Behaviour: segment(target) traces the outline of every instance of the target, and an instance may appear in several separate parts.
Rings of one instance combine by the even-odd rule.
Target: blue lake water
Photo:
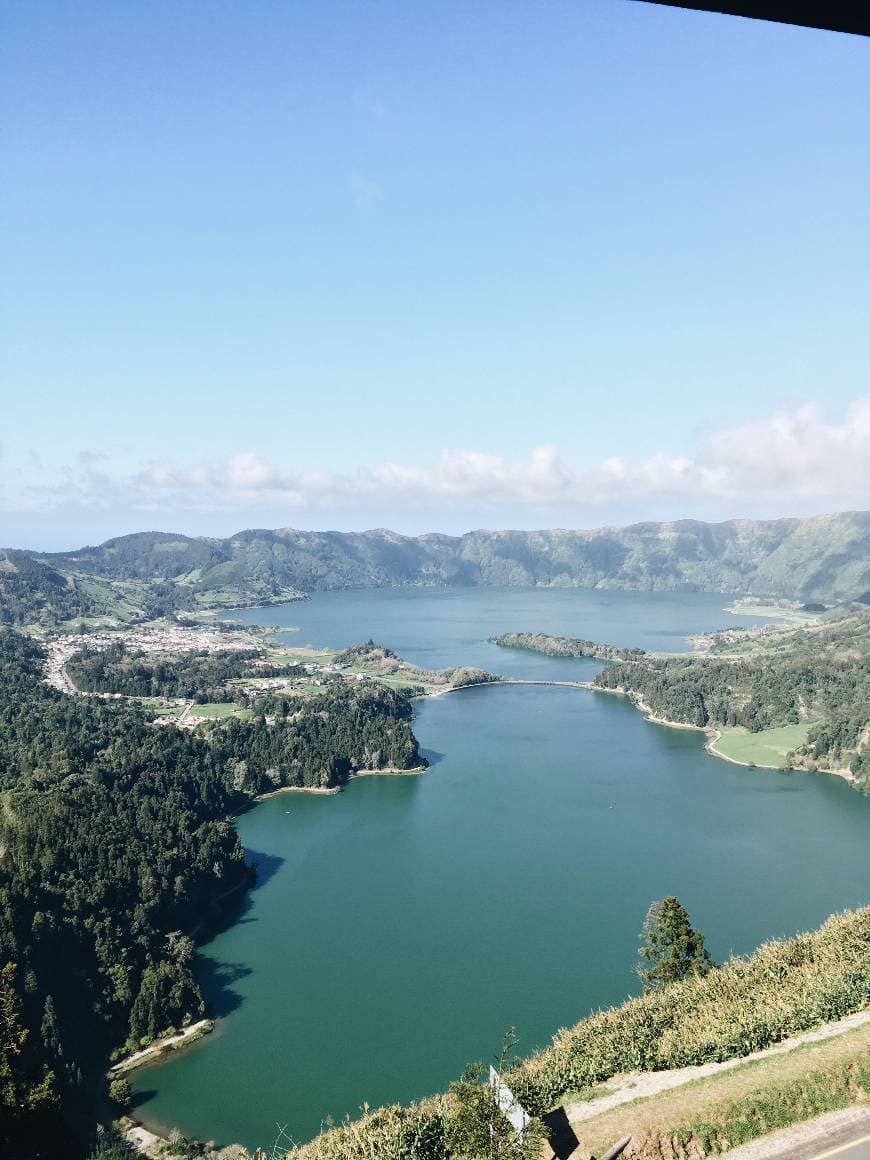
[[[527,1051],[597,1006],[617,1002],[637,989],[633,971],[639,929],[650,900],[675,892],[686,904],[716,958],[749,951],[766,938],[814,926],[836,909],[868,902],[870,891],[870,802],[833,777],[749,770],[705,755],[700,733],[652,725],[621,698],[560,687],[488,686],[418,702],[415,731],[434,764],[420,777],[359,779],[334,798],[287,793],[266,801],[239,819],[237,828],[262,872],[237,921],[199,950],[199,972],[206,998],[220,1017],[215,1033],[187,1052],[134,1074],[139,1116],[159,1129],[174,1126],[201,1138],[269,1147],[281,1124],[299,1140],[315,1134],[324,1117],[356,1112],[361,1104],[407,1100],[444,1087],[470,1059],[490,1057],[506,1027],[515,1024]],[[323,594],[301,604],[241,613],[251,622],[298,627],[287,641],[333,647],[372,637],[427,668],[470,662],[513,676],[574,679],[594,674],[596,664],[496,649],[485,638],[504,630],[543,630],[662,650],[685,647],[684,634],[739,622],[722,611],[723,597],[564,590],[410,590]]]

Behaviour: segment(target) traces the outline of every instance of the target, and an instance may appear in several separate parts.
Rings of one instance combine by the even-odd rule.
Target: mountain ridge
[[[69,552],[6,551],[0,560],[0,609],[14,587],[19,609],[24,607],[22,569],[39,575],[39,609],[50,617],[52,591],[64,591],[64,609],[69,610],[72,592],[80,596],[80,615],[95,614],[123,589],[124,598],[133,608],[144,601],[151,608],[194,610],[290,600],[311,592],[364,587],[446,586],[533,586],[621,588],[645,591],[707,591],[832,604],[859,599],[870,591],[870,511],[853,511],[810,517],[785,517],[773,520],[735,519],[713,523],[696,520],[652,521],[593,529],[475,530],[456,536],[439,533],[408,536],[382,528],[359,532],[245,528],[225,538],[154,531],[132,533]]]

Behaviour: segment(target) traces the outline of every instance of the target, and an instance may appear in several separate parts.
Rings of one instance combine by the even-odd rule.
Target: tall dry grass
[[[692,978],[592,1015],[554,1037],[553,1043],[522,1064],[513,1077],[513,1086],[520,1099],[537,1115],[551,1108],[566,1092],[599,1083],[621,1072],[661,1070],[744,1056],[796,1033],[866,1008],[870,1003],[870,911],[869,907],[833,916],[816,932],[765,943],[749,958],[733,958],[705,976]]]
[[[590,1016],[555,1036],[551,1045],[520,1064],[509,1076],[510,1085],[529,1111],[540,1116],[555,1106],[567,1092],[589,1087],[623,1072],[660,1070],[744,1056],[797,1033],[870,1007],[870,907],[830,917],[818,931],[763,944],[750,958],[733,958],[706,976],[689,979]],[[325,1132],[313,1141],[287,1153],[288,1160],[449,1160],[444,1129],[451,1108],[450,1096],[438,1096],[407,1107],[389,1106]]]

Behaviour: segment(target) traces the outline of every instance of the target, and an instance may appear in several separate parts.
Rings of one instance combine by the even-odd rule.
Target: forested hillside
[[[131,697],[190,698],[202,703],[229,699],[227,683],[247,676],[257,678],[299,675],[303,670],[298,665],[270,663],[262,650],[242,649],[212,652],[186,652],[170,656],[154,656],[143,651],[128,649],[122,640],[102,649],[85,647],[66,662],[66,670],[74,685],[82,691],[116,694]]]
[[[74,580],[23,551],[8,549],[0,552],[0,625],[18,626],[27,623],[50,623],[92,613],[93,607],[87,595]]]
[[[257,792],[285,785],[335,787],[358,768],[411,767],[422,764],[410,725],[411,705],[403,695],[384,688],[341,685],[318,696],[282,702],[271,722],[263,714],[250,721],[229,720],[193,731],[155,724],[137,703],[65,696],[41,683],[42,649],[8,629],[0,632],[0,1016],[0,1153],[18,1156],[76,1155],[69,1124],[81,1131],[94,1115],[94,1091],[112,1048],[131,1050],[162,1032],[200,1017],[204,1004],[191,972],[192,933],[215,901],[250,880],[241,845],[229,819]]]
[[[191,929],[210,901],[247,876],[240,842],[226,819],[236,805],[236,795],[206,742],[181,730],[152,728],[140,708],[65,697],[41,684],[39,649],[14,633],[0,633],[0,785],[3,811],[0,823],[0,962],[7,991],[7,1029],[0,1047],[0,1125],[11,1154],[70,1154],[63,1114],[89,1105],[94,1070],[109,1050],[199,1016],[203,1003],[190,971],[190,942],[181,932]]]
[[[594,679],[601,688],[625,690],[638,696],[657,717],[698,726],[741,726],[753,732],[806,721],[811,726],[806,744],[795,753],[795,763],[832,769],[848,764],[861,787],[870,788],[870,633],[870,608],[805,628],[774,632],[716,645],[711,654],[661,657],[652,656],[611,664]]]
[[[119,600],[167,611],[282,601],[320,590],[378,586],[429,585],[549,586],[610,587],[644,590],[695,590],[738,593],[829,603],[858,599],[870,592],[870,513],[860,512],[810,518],[763,521],[736,520],[714,525],[691,520],[592,530],[476,531],[457,537],[435,534],[409,538],[382,529],[361,533],[247,530],[224,540],[153,532],[129,535],[70,553],[42,554],[37,560],[98,604],[114,591]],[[0,605],[7,619],[16,617],[14,601],[22,601],[0,574]],[[57,620],[73,616],[68,602],[59,601]],[[49,579],[34,575],[41,592]],[[22,574],[12,587],[30,584]],[[103,585],[89,594],[88,581]]]

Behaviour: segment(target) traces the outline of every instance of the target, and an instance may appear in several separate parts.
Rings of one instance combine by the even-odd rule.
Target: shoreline
[[[586,684],[577,686],[591,689],[596,692],[620,696],[629,700],[643,715],[650,722],[672,728],[692,730],[709,734],[710,730],[706,727],[675,721],[657,716],[649,705],[642,699],[640,695],[622,687],[610,688],[598,686],[590,682]]]
[[[123,1058],[108,1068],[107,1073],[108,1078],[115,1078],[124,1075],[157,1057],[170,1053],[196,1042],[213,1031],[216,1022],[207,1016],[172,1035],[159,1038],[144,1048]]]
[[[429,765],[419,765],[411,768],[387,767],[372,769],[362,769],[351,772],[348,776],[346,781],[340,785],[327,787],[311,786],[283,786],[255,795],[250,799],[253,806],[282,794],[290,792],[326,796],[334,796],[342,792],[343,788],[353,780],[362,777],[385,776],[415,776],[426,772]]]
[[[743,761],[726,754],[715,747],[722,736],[721,729],[715,728],[707,731],[707,740],[704,747],[706,752],[712,756],[747,768],[757,768],[782,771],[784,767],[765,765],[759,762],[753,763]]]
[[[705,745],[706,751],[717,758],[748,768],[756,768],[783,772],[804,773],[812,773],[835,776],[854,786],[855,778],[850,769],[846,768],[826,769],[819,768],[811,769],[801,766],[777,766],[767,765],[760,762],[746,762],[726,754],[716,747],[717,742],[722,738],[722,731],[717,728],[707,729],[708,739]]]
[[[714,727],[694,725],[657,716],[641,695],[623,687],[606,688],[589,681],[567,681],[504,678],[500,680],[464,685],[454,685],[414,695],[411,700],[421,700],[484,685],[542,685],[572,687],[624,697],[651,723],[677,729],[688,729],[705,734],[704,750],[708,755],[746,767],[782,771],[782,767],[769,766],[741,761],[718,751],[715,747],[722,731]],[[162,1057],[196,1042],[214,1028],[216,1022],[205,1018],[182,1034],[159,1040],[110,1068],[108,1073],[111,1078],[131,1071],[143,1064],[162,1062]],[[353,771],[342,785],[331,787],[282,786],[251,797],[249,808],[283,793],[306,793],[335,796],[355,777],[392,776],[418,776],[428,770],[429,765],[421,765],[406,769],[391,767]],[[168,1138],[148,1127],[147,1116],[136,1120],[128,1114],[129,1126],[123,1130],[129,1143],[144,1153],[148,1148]],[[794,769],[787,772],[809,772],[832,773],[849,781],[855,781],[848,770],[808,770]],[[241,884],[221,896],[218,901],[246,884]],[[139,1132],[146,1138],[140,1143],[136,1136]],[[195,1036],[191,1033],[201,1026],[203,1030]],[[240,814],[235,814],[229,819],[234,822]]]
[[[781,620],[794,627],[815,622],[824,614],[820,612],[807,612],[799,607],[787,607],[760,602],[742,604],[733,602],[722,610],[737,617],[745,616],[760,617],[770,620]]]
[[[123,1076],[145,1064],[161,1062],[163,1057],[197,1043],[216,1028],[216,1019],[205,1017],[176,1035],[162,1037],[146,1047],[118,1061],[107,1069],[106,1075],[109,1080]],[[128,1113],[124,1118],[128,1121],[123,1130],[125,1140],[138,1152],[147,1154],[150,1147],[168,1144],[168,1137],[148,1126],[147,1118],[136,1118]],[[283,786],[252,797],[249,808],[285,793],[304,793],[325,796],[336,796],[344,787],[311,787]],[[356,777],[390,776],[418,776],[428,771],[429,765],[419,765],[408,769],[400,769],[396,767],[355,771],[348,777],[348,783]],[[256,885],[256,877],[247,877],[212,901],[213,905],[232,895]],[[191,937],[196,937],[206,919],[202,918],[191,931]],[[233,824],[241,813],[230,816]]]
[[[700,726],[674,721],[655,715],[650,707],[639,695],[623,688],[609,689],[589,683],[586,687],[598,692],[613,694],[625,697],[641,712],[648,722],[672,728],[694,730],[705,734],[704,750],[709,756],[747,768],[754,768],[777,772],[804,773],[813,773],[838,777],[850,785],[856,784],[854,776],[849,768],[837,769],[809,769],[799,766],[778,766],[765,764],[761,762],[746,762],[728,755],[716,747],[723,734],[719,728],[711,726]]]
[[[418,765],[407,769],[395,767],[386,767],[378,769],[368,769],[355,771],[349,775],[348,782],[361,777],[369,777],[386,776],[390,777],[413,776],[418,776],[426,772],[430,766],[426,765]]]

